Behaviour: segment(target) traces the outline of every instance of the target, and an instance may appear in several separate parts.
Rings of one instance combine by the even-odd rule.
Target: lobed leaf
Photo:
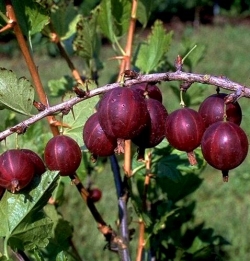
[[[137,68],[143,73],[148,73],[156,70],[160,67],[162,62],[163,62],[163,58],[165,58],[166,54],[169,49],[173,34],[172,31],[168,33],[166,31],[164,27],[162,22],[158,20],[157,19],[152,28],[151,33],[148,37],[147,41],[140,44],[135,59],[134,63]]]
[[[65,40],[71,37],[76,31],[76,26],[81,16],[77,14],[77,10],[74,7],[72,3],[68,4],[69,3],[65,3],[59,6],[61,7],[56,10],[56,11],[51,13],[51,20],[55,29],[55,30],[62,40]]]
[[[0,68],[0,105],[4,105],[7,108],[19,113],[26,115],[30,115],[31,110],[33,106],[34,94],[34,89],[30,82],[26,79],[24,78],[20,78],[18,79],[16,75],[11,71],[3,68]]]
[[[18,22],[19,23],[22,30],[23,34],[27,36],[27,37],[35,34],[39,32],[43,29],[45,25],[49,23],[49,17],[45,9],[40,5],[34,1],[30,0],[23,0],[21,1],[17,0],[13,0],[12,2],[14,7]]]

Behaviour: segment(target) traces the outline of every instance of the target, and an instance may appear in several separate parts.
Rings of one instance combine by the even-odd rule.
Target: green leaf
[[[98,44],[97,46],[97,41],[99,41],[97,33],[97,27],[96,29],[97,23],[97,17],[96,13],[90,18],[85,18],[81,17],[77,24],[77,33],[73,43],[73,47],[77,54],[84,58],[89,59],[93,59],[96,54],[100,50],[97,50]]]
[[[51,96],[56,97],[61,97],[66,91],[71,90],[74,85],[74,79],[73,81],[72,77],[67,76],[64,76],[59,79],[54,80],[56,79],[50,80],[48,82],[48,87],[50,91]]]
[[[19,193],[15,194],[6,191],[0,202],[1,221],[0,226],[0,237],[5,237],[5,239],[10,244],[12,248],[17,248],[21,250],[29,250],[38,247],[44,247],[49,243],[48,238],[51,237],[52,220],[46,217],[42,209],[50,197],[56,185],[58,177],[58,171],[48,171],[40,177],[36,176],[28,187]]]
[[[27,37],[39,32],[43,29],[45,25],[49,23],[49,17],[47,14],[46,10],[40,5],[34,1],[30,0],[24,0],[20,1],[18,0],[13,0],[12,2],[16,13],[17,19],[21,27],[23,34],[27,36]]]
[[[117,41],[117,38],[122,36],[127,32],[129,25],[130,18],[131,12],[131,2],[126,0],[102,0],[99,6],[98,21],[101,31],[113,44]]]
[[[131,12],[131,8],[132,6],[130,1],[124,0],[111,0],[112,10],[113,20],[115,31],[116,36],[118,37],[122,36],[126,33],[127,33],[130,21]]]
[[[144,0],[140,0],[138,1],[137,14],[137,18],[138,20],[143,26],[145,28],[148,22],[149,18],[150,17],[153,5],[153,1]]]
[[[73,113],[71,112],[64,116],[63,121],[71,127],[69,128],[65,128],[64,130],[64,134],[69,136],[76,140],[81,147],[83,144],[83,139],[82,135],[83,127],[88,118],[94,113],[95,107],[99,100],[99,96],[96,96],[79,103],[73,107]],[[65,101],[73,97],[75,97],[75,93],[71,92],[69,92],[64,96],[64,101]]]
[[[34,94],[34,89],[30,82],[28,80],[24,78],[20,78],[18,79],[16,75],[11,71],[3,68],[0,68],[0,104],[2,104],[6,107],[12,110],[25,115],[30,115],[30,112],[33,106]]]
[[[76,26],[81,16],[77,14],[77,10],[74,7],[72,3],[71,3],[66,2],[61,4],[59,8],[54,12],[51,13],[51,20],[55,29],[55,30],[62,40],[65,40],[71,37],[76,31]]]
[[[167,33],[161,21],[157,20],[154,24],[152,28],[151,33],[148,37],[147,41],[140,44],[137,53],[134,64],[143,73],[148,73],[152,71],[156,71],[161,65],[165,61],[162,59],[166,59],[166,54],[170,46],[173,34],[172,32]]]
[[[116,41],[114,25],[113,23],[112,10],[111,0],[102,0],[99,6],[98,23],[100,27],[102,33],[113,43]]]

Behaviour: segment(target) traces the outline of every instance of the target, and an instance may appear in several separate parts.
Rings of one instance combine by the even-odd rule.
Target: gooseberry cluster
[[[211,166],[222,171],[225,181],[227,181],[228,175],[228,171],[240,165],[246,157],[248,152],[248,140],[246,134],[239,126],[242,119],[242,113],[241,108],[238,102],[226,102],[227,94],[223,93],[217,93],[206,98],[201,104],[198,111],[184,107],[176,110],[169,114],[162,103],[162,95],[159,89],[156,85],[143,84],[139,84],[126,88],[116,88],[105,93],[97,107],[97,112],[92,115],[87,121],[83,130],[83,139],[85,145],[94,157],[101,156],[109,156],[115,153],[123,151],[121,147],[123,143],[122,140],[131,139],[134,144],[138,146],[139,151],[143,151],[147,148],[151,148],[157,145],[166,137],[170,145],[179,150],[187,152],[191,166],[197,163],[193,152],[197,147],[201,146],[202,152],[205,159]]]
[[[201,103],[198,111],[184,107],[176,110],[169,114],[162,103],[162,95],[160,89],[155,85],[145,84],[134,85],[128,88],[119,87],[110,90],[104,94],[97,106],[97,110],[86,122],[83,128],[83,140],[85,145],[95,158],[99,156],[106,157],[123,151],[124,140],[130,139],[139,148],[138,152],[144,152],[146,148],[151,148],[156,146],[166,137],[170,145],[179,150],[187,152],[190,163],[196,164],[195,157],[193,152],[199,145],[206,161],[213,167],[222,171],[224,180],[228,181],[228,172],[242,163],[248,154],[248,141],[247,136],[240,126],[242,118],[242,112],[238,102],[226,102],[227,94],[219,93],[210,96]],[[58,135],[49,140],[44,151],[44,161],[34,152],[28,149],[10,149],[0,155],[0,192],[6,189],[14,193],[28,186],[35,175],[41,175],[46,171],[46,167],[50,170],[57,170],[61,176],[73,175],[80,165],[82,157],[81,149],[76,141],[70,137],[63,135]],[[100,199],[101,193],[91,193],[91,197],[96,201]]]

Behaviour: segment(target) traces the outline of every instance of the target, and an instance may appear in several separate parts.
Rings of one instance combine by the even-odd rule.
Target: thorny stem
[[[124,86],[127,87],[137,83],[149,82],[172,81],[185,81],[198,82],[200,83],[214,85],[221,88],[232,91],[236,91],[241,90],[242,92],[241,97],[250,98],[250,88],[240,84],[232,81],[225,77],[211,76],[199,74],[190,73],[182,72],[168,72],[164,73],[159,73],[143,75],[139,75],[136,79],[125,80]],[[54,106],[49,107],[28,119],[23,121],[16,125],[0,133],[0,140],[4,139],[8,136],[14,133],[13,129],[17,128],[17,129],[23,126],[27,126],[28,127],[34,123],[48,116],[52,115],[68,108],[72,107],[76,104],[90,98],[104,93],[113,88],[120,87],[120,83],[114,83],[112,84],[108,84],[90,91],[85,97],[75,97],[69,100]]]
[[[11,22],[12,27],[17,39],[18,43],[23,55],[25,60],[31,76],[33,80],[36,90],[38,96],[40,101],[47,106],[49,106],[49,105],[46,94],[43,87],[37,68],[31,55],[28,47],[20,27],[16,18],[15,12],[13,7],[12,4],[11,0],[7,0],[5,1],[6,5],[6,12],[10,22]],[[53,117],[54,116],[48,116],[47,119],[50,124],[51,132],[52,130],[53,135],[58,135],[59,133],[58,128],[52,124],[50,122],[54,122]]]
[[[149,152],[146,152],[145,159],[146,173],[144,183],[144,189],[142,199],[142,208],[143,212],[146,212],[147,210],[147,198],[148,188],[150,184],[151,172],[151,152],[147,151]],[[143,252],[145,243],[144,237],[145,231],[145,224],[142,218],[139,221],[139,234],[138,245],[137,256],[136,261],[141,261],[142,259]]]
[[[83,85],[83,81],[78,71],[71,60],[61,42],[60,38],[56,32],[55,31],[51,23],[49,25],[51,32],[51,38],[52,42],[54,42],[57,46],[59,50],[61,55],[65,60],[67,62],[68,66],[70,69],[72,73],[72,75],[76,81],[78,83],[82,85]]]
[[[93,202],[89,197],[89,193],[88,192],[84,187],[76,174],[74,174],[70,176],[70,178],[72,181],[72,182],[77,188],[81,196],[86,203],[93,217],[97,223],[99,231],[101,232],[109,243],[112,242],[110,241],[116,237],[115,233],[110,226],[108,226],[96,208],[94,203]]]

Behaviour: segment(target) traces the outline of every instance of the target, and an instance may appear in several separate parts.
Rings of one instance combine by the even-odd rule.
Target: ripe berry
[[[14,193],[20,190],[28,185],[32,179],[34,175],[34,165],[27,154],[23,153],[21,150],[17,149],[12,149],[7,151],[0,155],[0,186],[7,189],[13,193]]]
[[[241,164],[247,156],[248,150],[248,141],[247,137],[245,133],[239,126],[234,123],[230,122],[225,122],[221,121],[213,124],[208,127],[204,134],[202,138],[201,145],[202,152],[205,159],[209,164],[215,168],[223,171],[227,171],[231,169],[235,168]]]
[[[70,137],[63,135],[58,135],[49,140],[45,148],[44,154],[45,162],[49,170],[56,170],[60,171],[60,175],[63,176],[67,176],[72,174],[76,171],[79,166],[80,165],[82,156],[80,147],[79,146],[75,140]]]
[[[93,189],[89,189],[89,197],[93,202],[97,202],[101,199],[102,195],[102,191],[100,189],[96,188],[91,188]]]
[[[46,171],[46,169],[45,165],[43,161],[39,156],[39,155],[32,151],[33,150],[25,149],[21,149],[22,152],[26,154],[33,163],[34,165],[34,174],[41,175]]]
[[[105,93],[98,106],[98,116],[99,122],[101,126],[104,131],[108,136],[123,139],[131,139],[140,133],[143,128],[145,127],[149,120],[149,117],[147,109],[145,100],[138,92],[133,90],[129,88],[121,87],[117,87]]]
[[[205,130],[205,126],[202,118],[199,113],[192,109],[188,108],[182,108],[175,111],[168,115],[166,122],[166,126],[165,133],[167,139],[172,146],[177,149],[182,151],[186,151],[189,156],[189,160],[192,165],[196,164],[196,161],[192,152],[196,148],[200,145],[201,139],[203,134]]]
[[[158,100],[152,99],[148,98],[150,99],[146,99],[147,108],[150,116],[150,121],[146,127],[134,138],[132,139],[133,143],[142,148],[151,148],[157,145],[164,139],[165,135],[165,125],[166,119],[168,115],[167,111],[163,105]]]
[[[134,90],[138,91],[142,96],[146,96],[146,95],[150,98],[157,100],[162,103],[162,94],[160,90],[156,85],[148,83],[138,83],[140,84],[135,84],[130,87],[131,88]]]
[[[117,142],[115,138],[107,136],[101,127],[99,122],[97,113],[94,113],[86,122],[83,129],[83,139],[84,143],[87,148],[93,155],[106,157],[111,155],[114,154],[114,151],[117,145]]]
[[[225,93],[217,93],[219,94],[214,94],[206,98],[201,104],[198,111],[201,115],[205,123],[206,127],[206,128],[213,123],[219,121],[223,121],[225,106],[226,106],[226,120],[232,122],[233,122],[238,125],[240,125],[242,118],[242,113],[241,108],[238,102],[225,104],[224,98],[228,95]]]

